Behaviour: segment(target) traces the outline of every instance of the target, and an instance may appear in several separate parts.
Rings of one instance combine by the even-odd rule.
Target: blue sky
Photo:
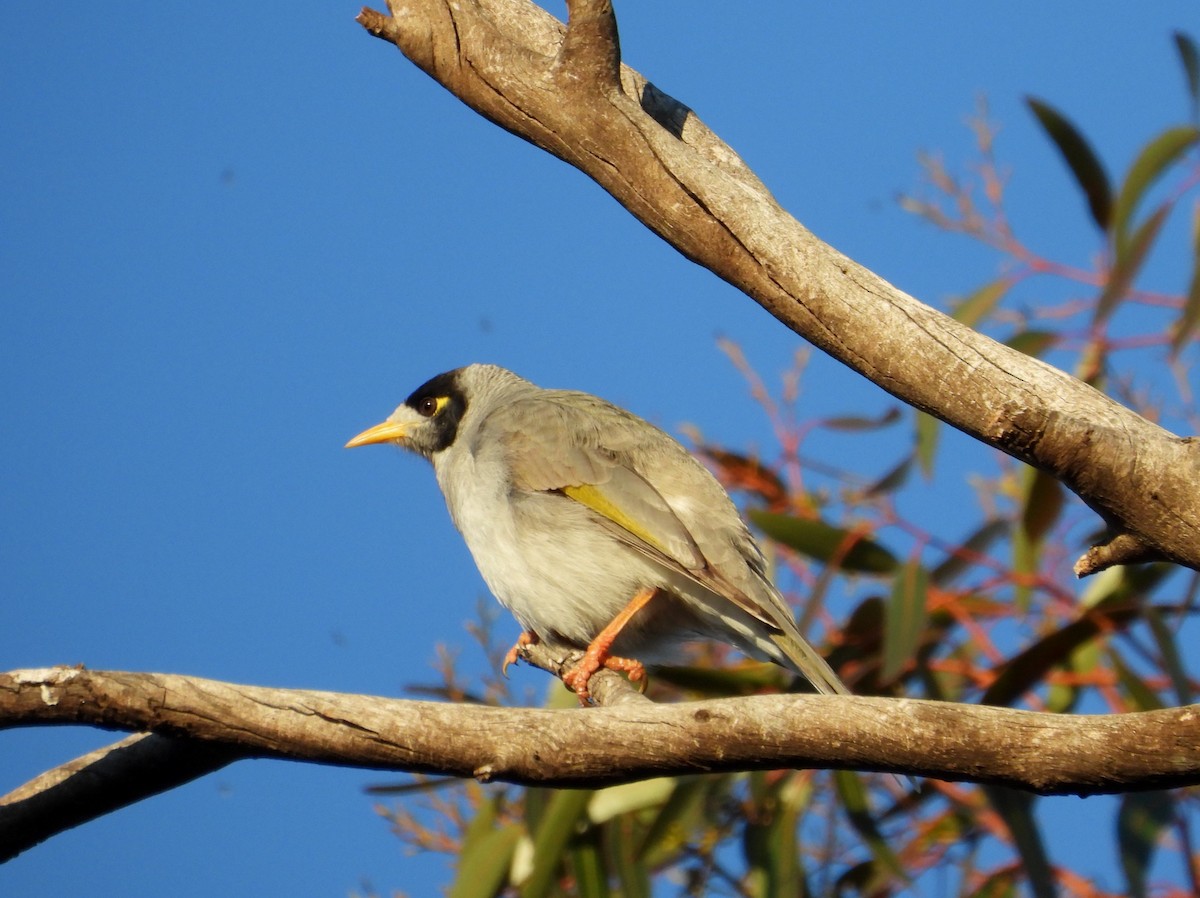
[[[733,447],[770,446],[769,428],[715,341],[732,337],[768,377],[788,366],[799,341],[743,296],[679,256],[582,175],[480,119],[352,20],[358,6],[300,2],[289,6],[131,3],[51,15],[34,4],[6,4],[0,16],[0,342],[5,438],[0,444],[0,553],[6,596],[0,607],[0,667],[83,663],[91,668],[165,671],[259,684],[399,695],[407,684],[430,679],[436,643],[462,644],[464,675],[482,670],[463,628],[484,588],[448,520],[430,472],[418,461],[381,449],[344,452],[341,445],[431,375],[474,360],[501,363],[542,384],[595,391],[676,432],[684,422]],[[917,150],[941,149],[953,166],[972,155],[964,120],[984,93],[1003,129],[997,151],[1014,169],[1009,206],[1017,231],[1046,254],[1085,266],[1094,247],[1081,200],[1021,101],[1032,92],[1067,112],[1087,131],[1114,173],[1123,171],[1144,139],[1181,118],[1185,103],[1170,31],[1200,32],[1195,2],[1049,4],[745,4],[617,3],[626,62],[690,106],[755,168],[781,202],[817,234],[910,293],[938,305],[993,275],[996,259],[963,239],[941,235],[898,210],[895,195],[918,185]],[[365,882],[424,895],[447,877],[444,858],[406,856],[360,790],[379,774],[250,761],[57,838],[0,869],[0,889],[22,895],[344,894]],[[0,734],[1,790],[109,740],[109,734],[65,728]],[[803,385],[806,414],[878,414],[894,401],[845,368],[814,358]],[[828,444],[847,466],[884,471],[898,456],[856,457],[857,441]],[[1062,800],[1053,811],[1075,827],[1093,806]],[[521,670],[517,686],[542,690],[545,676]]]

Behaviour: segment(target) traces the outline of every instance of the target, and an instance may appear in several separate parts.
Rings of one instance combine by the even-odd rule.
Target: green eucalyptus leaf
[[[1005,706],[1012,703],[1042,680],[1053,668],[1068,663],[1076,650],[1090,641],[1104,636],[1114,628],[1124,628],[1139,615],[1135,604],[1106,610],[1104,618],[1098,618],[1090,610],[1074,621],[1047,634],[1010,659],[1001,667],[999,674],[980,699],[981,704]]]
[[[655,868],[670,861],[686,845],[690,834],[704,820],[706,804],[710,796],[722,790],[727,791],[733,780],[731,775],[676,778],[676,786],[652,822],[638,850],[637,857],[639,865]]]
[[[915,655],[923,632],[927,616],[928,572],[915,559],[909,561],[896,575],[891,596],[886,607],[883,654],[883,665],[881,677],[885,682],[895,679]]]
[[[908,880],[903,865],[881,832],[871,812],[866,789],[859,774],[853,771],[839,770],[833,773],[834,784],[841,804],[849,822],[870,850],[874,861],[873,884],[889,878],[904,882]]]
[[[1036,578],[1042,547],[1040,542],[1032,537],[1023,525],[1013,530],[1011,543],[1012,549],[1013,605],[1023,614],[1027,612],[1032,601],[1033,591],[1032,585]],[[1032,476],[1032,469],[1026,469],[1027,476]]]
[[[807,894],[802,863],[797,846],[797,833],[800,811],[807,802],[807,797],[799,801],[794,800],[796,776],[778,778],[769,783],[760,774],[753,774],[752,789],[755,811],[749,814],[743,832],[743,851],[747,862],[749,882],[753,893],[768,898],[787,898],[791,896]]]
[[[494,830],[504,799],[504,793],[499,791],[494,793],[486,800],[482,801],[478,804],[473,817],[464,834],[460,851],[460,856],[465,856],[474,850],[475,843],[491,834]]]
[[[794,678],[791,674],[773,663],[748,661],[741,664],[719,667],[695,665],[673,665],[652,668],[650,679],[701,694],[709,698],[741,696],[761,693],[765,690],[779,691],[786,688]]]
[[[608,876],[604,858],[602,854],[598,829],[589,829],[583,836],[574,840],[571,844],[568,857],[575,888],[573,893],[581,898],[608,898],[611,894],[608,883]]]
[[[1098,300],[1093,321],[1097,323],[1107,320],[1120,301],[1127,296],[1138,272],[1141,268],[1171,208],[1168,204],[1164,204],[1143,222],[1119,250],[1113,265],[1109,272],[1108,281]]]
[[[1193,270],[1183,309],[1175,326],[1171,348],[1172,356],[1177,356],[1190,339],[1200,321],[1200,204],[1194,208],[1192,227],[1192,242]]]
[[[893,554],[869,537],[859,536],[847,529],[835,527],[819,520],[800,518],[785,514],[753,509],[749,511],[750,520],[770,538],[807,557],[823,563],[839,560],[841,569],[852,572],[871,574],[889,574],[898,567],[898,561]]]
[[[1031,330],[1025,330],[1019,332],[1004,342],[1006,345],[1033,357],[1039,357],[1058,341],[1058,334],[1049,331]]]
[[[985,285],[966,297],[954,307],[951,313],[952,318],[970,327],[974,327],[982,320],[988,317],[1002,298],[1014,284],[1013,278],[1002,277],[997,280]]]
[[[860,496],[863,500],[888,494],[894,492],[904,485],[907,481],[913,465],[914,456],[909,455],[874,482],[861,491]]]
[[[525,830],[516,823],[488,832],[469,845],[465,845],[459,857],[455,879],[448,893],[449,898],[492,898],[500,894],[509,881],[509,873],[517,845]]]
[[[1051,475],[1039,469],[1030,469],[1030,479],[1022,513],[1022,528],[1029,539],[1036,544],[1040,544],[1059,517],[1065,502],[1065,493],[1060,483]]]
[[[868,432],[882,429],[893,424],[901,418],[901,412],[898,407],[892,406],[876,417],[858,416],[836,416],[825,419],[821,422],[824,427],[835,430],[851,432]]]
[[[931,580],[938,585],[946,585],[963,573],[976,563],[976,556],[985,554],[995,542],[1008,534],[1010,530],[1009,521],[997,518],[988,521],[975,531],[962,543],[948,554],[945,560],[936,566],[931,573]]]
[[[1200,118],[1200,54],[1195,43],[1190,36],[1183,32],[1174,32],[1173,37],[1184,71],[1186,87],[1190,97],[1192,109],[1191,114],[1193,118]]]
[[[1159,135],[1145,146],[1134,160],[1118,193],[1112,215],[1112,227],[1115,247],[1119,257],[1125,248],[1135,212],[1144,195],[1169,166],[1200,140],[1200,129],[1190,125],[1170,128]]]
[[[1054,875],[1038,828],[1033,813],[1034,796],[1005,787],[984,785],[982,788],[992,806],[1006,824],[1022,862],[1032,895],[1036,898],[1058,898]]]
[[[650,679],[657,683],[669,683],[674,687],[701,694],[708,699],[731,698],[735,695],[756,695],[764,689],[776,690],[785,689],[793,679],[792,675],[777,664],[770,664],[765,661],[746,661],[746,663],[729,666],[715,667],[697,665],[675,664],[650,669]]]
[[[594,795],[592,790],[581,789],[577,790],[564,789],[553,791],[541,814],[533,840],[533,860],[531,873],[520,886],[519,895],[523,898],[545,898],[550,895],[560,869],[566,847],[576,832],[577,824],[585,817],[588,804]]]
[[[1200,256],[1198,256],[1185,302],[1184,307],[1176,324],[1172,340],[1172,356],[1176,357],[1191,338],[1200,323]]]
[[[1110,649],[1109,655],[1112,666],[1117,675],[1118,682],[1135,711],[1147,711],[1160,710],[1165,707],[1165,703],[1158,693],[1148,685],[1142,677],[1135,672],[1115,649]]]
[[[1181,707],[1193,703],[1194,697],[1191,681],[1184,667],[1177,639],[1177,634],[1172,632],[1165,621],[1162,609],[1155,606],[1148,606],[1145,610],[1145,618],[1159,651],[1162,662],[1170,678],[1175,694],[1176,701]]]
[[[915,423],[916,437],[916,456],[923,474],[927,480],[932,479],[937,447],[939,441],[941,424],[940,420],[923,411],[917,411]]]
[[[1045,131],[1055,144],[1085,195],[1093,219],[1100,229],[1107,232],[1110,226],[1112,211],[1112,191],[1107,174],[1088,142],[1074,124],[1058,111],[1039,99],[1027,97],[1026,102]]]
[[[1128,893],[1132,898],[1144,898],[1148,895],[1147,875],[1162,832],[1175,816],[1174,799],[1170,792],[1162,791],[1130,793],[1122,797],[1117,819],[1117,836],[1121,865],[1127,881]]]
[[[604,823],[618,816],[629,813],[662,806],[669,798],[677,783],[676,778],[660,777],[612,786],[600,789],[593,793],[587,809],[589,820],[594,824]]]
[[[383,795],[404,796],[435,791],[445,788],[452,788],[458,786],[463,781],[454,777],[429,777],[421,776],[409,782],[394,784],[382,784],[369,786],[364,790],[367,794],[376,795]]]
[[[652,898],[651,866],[641,862],[639,856],[643,846],[644,829],[631,818],[621,818],[606,824],[604,837],[610,848],[609,853],[616,880],[619,885],[621,898]]]

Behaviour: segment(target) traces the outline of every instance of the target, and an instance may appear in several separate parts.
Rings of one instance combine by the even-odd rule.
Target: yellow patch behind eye
[[[436,398],[436,406],[434,414],[440,413],[449,402],[451,397],[445,396],[440,396]]]
[[[613,522],[647,544],[665,554],[669,554],[661,541],[609,499],[600,489],[593,485],[576,485],[562,488],[562,492],[570,498],[580,503]]]

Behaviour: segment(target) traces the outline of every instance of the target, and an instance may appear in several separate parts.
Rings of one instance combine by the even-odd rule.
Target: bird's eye
[[[418,413],[425,417],[431,417],[435,415],[441,405],[438,400],[432,397],[426,397],[420,401],[417,407]]]

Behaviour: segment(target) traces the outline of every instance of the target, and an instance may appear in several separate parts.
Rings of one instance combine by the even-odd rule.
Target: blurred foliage
[[[827,657],[855,692],[1072,712],[1121,713],[1192,701],[1197,685],[1185,669],[1180,630],[1197,608],[1197,576],[1161,565],[1107,570],[1077,590],[1069,564],[1097,534],[1094,516],[1052,479],[995,453],[980,456],[993,473],[972,475],[977,520],[964,533],[947,537],[928,501],[911,515],[900,500],[914,482],[948,479],[940,422],[917,411],[803,421],[796,414],[805,357],[774,394],[734,345],[725,345],[779,438],[779,455],[769,460],[693,438],[697,451],[741,500],[776,562],[780,583],[794,586],[804,632],[823,632]],[[404,797],[380,810],[410,846],[454,856],[454,898],[659,895],[874,896],[925,892],[932,875],[940,893],[983,898],[1017,895],[1200,895],[1200,857],[1193,840],[1197,799],[1193,790],[1127,795],[1112,823],[1112,842],[1096,849],[1117,859],[1125,880],[1116,892],[1105,891],[1084,873],[1057,863],[1035,813],[1039,798],[1007,789],[926,781],[915,790],[882,776],[787,770],[660,779],[595,790],[557,791],[421,779],[400,788]],[[1200,320],[1200,154],[1198,53],[1191,37],[1174,36],[1186,88],[1185,121],[1148,138],[1121,180],[1114,180],[1081,129],[1046,100],[1028,98],[1029,109],[1083,197],[1082,226],[1098,229],[1093,267],[1080,268],[1047,259],[1020,241],[1005,209],[1007,178],[994,157],[996,129],[983,110],[971,123],[979,155],[960,180],[934,157],[923,158],[927,197],[902,197],[906,210],[997,250],[1001,273],[951,306],[952,316],[1032,355],[1044,355],[1148,417],[1200,433],[1189,378]],[[722,646],[703,646],[690,667],[656,672],[649,695],[659,702],[797,688],[779,668],[728,659]],[[849,471],[805,453],[814,434],[834,431],[856,440],[886,431],[885,452],[905,447],[873,476]],[[478,695],[456,681],[452,658],[443,655],[443,684],[425,690],[448,699],[496,703],[510,700],[503,680],[489,680]],[[1186,265],[1187,276],[1166,290],[1146,285],[1146,263],[1154,252]],[[1060,305],[1022,301],[1020,287],[1035,278],[1068,285]],[[1156,854],[1174,853],[1175,884],[1150,881]],[[486,612],[476,635],[499,666]],[[1162,397],[1163,382],[1175,385],[1177,396]],[[835,595],[845,614],[829,608]]]

